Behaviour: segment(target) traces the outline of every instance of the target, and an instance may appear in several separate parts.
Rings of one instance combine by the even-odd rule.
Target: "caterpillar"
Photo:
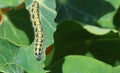
[[[36,57],[37,60],[40,60],[41,59],[41,55],[43,47],[43,43],[44,39],[43,35],[43,31],[40,20],[38,19],[40,18],[39,15],[39,5],[38,1],[34,1],[31,6],[30,11],[30,15],[32,23],[34,30],[34,34],[35,38],[34,41],[35,39],[34,48],[34,53]]]

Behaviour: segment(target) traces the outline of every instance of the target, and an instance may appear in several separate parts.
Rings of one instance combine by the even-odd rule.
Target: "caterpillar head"
[[[36,53],[35,55],[37,60],[39,60],[37,61],[41,60],[41,56],[40,53]]]

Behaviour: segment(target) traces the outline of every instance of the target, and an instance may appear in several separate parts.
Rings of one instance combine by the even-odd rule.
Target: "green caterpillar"
[[[41,23],[39,19],[39,5],[38,1],[34,1],[31,6],[30,11],[31,19],[34,30],[35,39],[34,50],[35,55],[37,60],[40,60],[41,59],[41,55],[43,47],[44,36],[43,35],[43,30],[41,26]]]

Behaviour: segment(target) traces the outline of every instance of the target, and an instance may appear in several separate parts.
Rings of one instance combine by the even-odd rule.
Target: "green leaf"
[[[103,35],[107,34],[112,31],[112,32],[116,33],[120,32],[118,30],[112,29],[101,28],[96,26],[90,25],[84,25],[83,27],[89,32],[96,35]]]
[[[19,49],[19,47],[14,45],[7,40],[1,39],[0,37],[0,70],[3,70],[5,66],[9,63],[13,62],[13,61],[16,57],[19,51],[18,47]]]
[[[56,24],[54,20],[55,16],[56,18],[56,14],[55,7],[56,7],[55,0],[47,0],[41,1],[43,0],[39,1],[41,0],[38,1],[40,6],[38,7],[40,7],[39,10],[39,14],[41,23],[43,28],[44,38],[45,39],[44,42],[44,48],[43,46],[44,50],[43,48],[43,54],[45,54],[45,48],[46,48],[52,44],[54,43],[53,36],[54,31],[55,33],[56,28]],[[26,7],[28,10],[29,12],[30,8],[30,7],[32,3],[31,1],[26,1],[25,4],[26,2]]]
[[[10,7],[14,7],[17,6],[22,3],[22,0],[6,0],[8,1],[4,0],[0,0],[0,8]]]
[[[42,61],[37,61],[34,55],[33,48],[34,48],[33,45],[35,44],[30,45],[32,46],[26,47],[21,47],[15,46],[15,45],[11,43],[7,40],[0,39],[0,44],[1,42],[0,47],[1,47],[0,52],[0,59],[1,57],[0,62],[0,70],[4,70],[4,71],[12,73],[11,71],[16,71],[16,68],[19,68],[29,73],[45,73],[45,69],[44,71],[42,67],[43,63],[43,58],[44,58],[42,55]],[[10,66],[13,68],[8,67]]]
[[[60,73],[119,73],[120,71],[120,66],[113,67],[110,65],[100,61],[93,58],[83,56],[77,55],[68,55],[70,56],[65,56],[64,59],[62,59],[55,64],[50,67],[51,71],[51,73],[57,73],[55,72]]]
[[[114,67],[113,73],[120,73],[120,66],[116,66],[118,67]]]
[[[62,72],[65,73],[112,73],[112,67],[111,66],[99,61],[88,57],[80,56],[69,56],[65,57],[65,60],[62,66]]]
[[[15,62],[21,66],[27,71],[25,72],[32,73],[41,73],[39,72],[44,73],[45,73],[45,70],[43,70],[44,65],[43,64],[44,59],[45,55],[43,53],[41,56],[41,61],[37,61],[34,55],[34,50],[33,52],[34,46],[33,48],[34,44],[32,44],[28,47],[21,47],[19,52],[17,56],[16,55],[16,59]]]
[[[17,9],[18,10],[14,9],[11,9],[11,10],[6,13],[8,14],[3,15],[2,18],[3,21],[1,25],[0,26],[0,38],[4,38],[9,40],[15,44],[18,45],[27,45],[31,42],[33,41],[33,33],[32,35],[33,31],[32,26],[29,24],[31,24],[28,12],[26,12],[28,11],[24,9],[26,8],[23,8],[19,10]]]
[[[111,4],[115,9],[115,10],[109,13],[108,13],[101,17],[99,21],[98,22],[101,27],[111,28],[115,28],[114,24],[113,23],[114,17],[117,12],[118,9],[120,4],[120,0],[110,0],[106,2],[112,3]]]
[[[115,10],[114,6],[109,2],[106,0],[88,0],[90,1],[86,0],[82,1],[84,0],[57,0],[57,10],[58,14],[56,20],[58,22],[62,22],[64,20],[69,19],[79,21],[85,23],[94,24],[104,15]],[[116,0],[111,0],[109,1],[117,2],[117,0],[115,1]],[[115,5],[114,2],[113,4]],[[118,7],[118,4],[117,5]]]
[[[4,66],[4,70],[5,72],[3,73],[25,73],[23,69],[20,67],[18,66],[20,65],[14,64],[6,64],[5,68]]]

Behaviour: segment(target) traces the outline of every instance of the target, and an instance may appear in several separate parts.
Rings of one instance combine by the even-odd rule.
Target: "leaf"
[[[18,66],[20,65],[14,64],[8,64],[4,67],[4,71],[6,72],[3,73],[24,73],[24,70],[20,67]]]
[[[54,72],[61,73],[119,73],[120,67],[120,66],[113,67],[110,65],[103,62],[97,60],[93,58],[83,56],[77,55],[68,55],[70,56],[65,56],[64,59],[62,59],[55,64],[51,66],[53,67],[50,67],[51,71],[51,73],[56,73]]]
[[[115,28],[114,24],[113,23],[114,17],[117,12],[118,8],[119,8],[120,2],[119,0],[110,0],[107,2],[111,3],[112,6],[114,6],[115,10],[109,13],[104,15],[105,16],[102,16],[98,22],[101,27],[111,28]]]
[[[115,33],[118,33],[118,30],[112,29],[101,28],[96,26],[90,25],[84,25],[83,27],[89,32],[96,35],[104,35],[112,31]]]
[[[55,9],[56,5],[55,4],[55,0],[43,0],[45,1],[39,0],[41,1],[38,1],[40,6],[38,7],[40,7],[39,10],[40,19],[43,29],[45,42],[44,40],[44,48],[46,48],[52,44],[53,44],[54,40],[53,39],[53,33],[55,32],[56,28],[56,23],[54,21],[55,16],[56,18],[56,13]],[[26,7],[28,10],[29,12],[29,9],[32,3],[33,2],[29,1],[26,0],[25,4],[26,2]]]
[[[64,58],[66,59],[65,60],[62,66],[63,73],[112,73],[112,67],[111,66],[99,61],[88,57],[80,56],[68,56]]]
[[[56,20],[58,22],[63,22],[61,21],[69,19],[79,21],[83,23],[93,24],[97,25],[95,23],[104,15],[115,10],[114,6],[109,3],[108,1],[104,0],[89,0],[91,1],[86,0],[82,1],[84,0],[57,0],[57,10],[58,14]],[[116,1],[112,0],[113,2],[117,2],[117,0]]]
[[[23,9],[17,10],[11,9],[13,10],[6,12],[8,13],[2,16],[3,20],[3,21],[0,27],[0,38],[4,38],[10,40],[12,42],[17,45],[27,45],[32,41],[30,40],[34,41],[33,40],[32,38],[31,40],[31,36],[33,38],[33,35],[34,34],[30,34],[33,33],[32,27],[32,26],[29,25],[31,24],[28,12],[24,9],[26,8],[21,8]],[[30,33],[28,32],[32,32]]]
[[[112,66],[104,63],[95,59],[88,57],[77,55],[69,55],[71,56],[67,56],[63,59],[62,59],[51,67],[50,70],[51,68],[51,73],[56,73],[54,72],[61,73],[114,73],[112,72],[113,70]]]
[[[43,68],[44,54],[42,54],[41,59],[41,61],[37,61],[34,55],[33,49],[35,48],[33,46],[35,45],[33,44],[28,47],[21,47],[19,52],[17,56],[16,55],[16,59],[15,62],[21,66],[27,71],[25,72],[32,73],[45,73],[45,70]]]
[[[0,44],[1,42],[0,47],[0,71],[2,69],[3,70],[5,66],[9,63],[13,62],[13,61],[17,55],[19,50],[18,48],[20,47],[14,45],[7,40],[1,39],[0,37]]]
[[[120,73],[120,66],[116,66],[118,67],[114,67],[113,73]]]
[[[22,3],[22,0],[6,0],[8,1],[4,0],[0,0],[0,8],[11,7],[15,7]]]
[[[19,68],[29,73],[45,73],[45,69],[44,71],[42,67],[42,62],[44,61],[37,61],[34,55],[33,49],[33,45],[35,44],[33,44],[29,47],[20,47],[16,46],[7,40],[0,39],[0,44],[1,42],[0,47],[1,47],[0,52],[0,59],[1,57],[0,62],[0,70],[5,70],[7,72],[16,71],[16,68],[20,69]],[[10,66],[13,68],[8,67]],[[43,55],[42,58],[44,58]]]

